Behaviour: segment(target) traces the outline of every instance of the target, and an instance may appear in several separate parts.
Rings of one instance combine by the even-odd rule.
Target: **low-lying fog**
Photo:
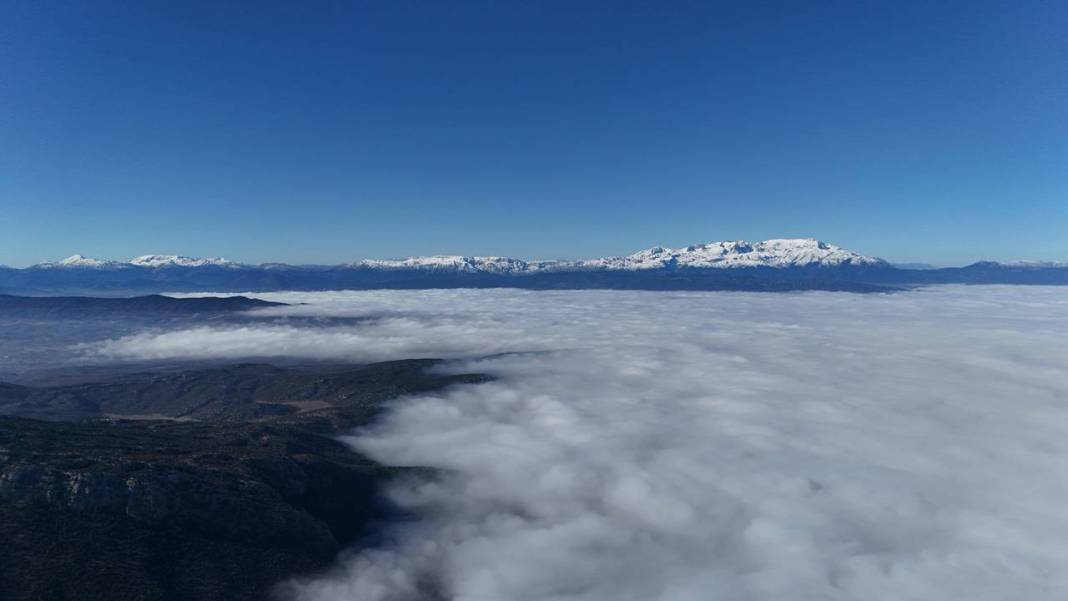
[[[448,370],[492,373],[497,381],[399,401],[378,426],[349,438],[353,446],[387,464],[433,466],[447,471],[443,479],[398,487],[392,495],[423,518],[396,528],[381,548],[349,557],[330,576],[291,585],[299,600],[408,600],[434,588],[450,599],[473,601],[537,600],[1030,599],[1068,599],[1068,288],[946,287],[889,295],[720,293],[464,291],[392,291],[265,294],[261,298],[308,304],[264,311],[263,318],[289,315],[366,318],[310,324],[309,320],[257,321],[138,333],[77,349],[94,360],[306,357],[365,361],[412,357],[452,357]]]

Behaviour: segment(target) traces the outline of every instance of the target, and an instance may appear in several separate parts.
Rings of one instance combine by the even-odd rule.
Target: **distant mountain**
[[[31,269],[114,269],[126,266],[126,264],[120,262],[94,259],[79,254],[75,254],[59,261],[55,261],[40,263],[31,267]]]
[[[401,288],[405,289],[510,287],[541,289],[751,290],[770,291],[817,289],[865,292],[936,283],[1068,284],[1068,264],[1029,262],[1003,264],[984,262],[961,268],[932,268],[926,265],[892,265],[884,261],[814,239],[774,239],[761,242],[731,241],[706,243],[680,248],[654,247],[625,256],[588,259],[531,261],[507,257],[465,256],[438,256],[383,260],[364,260],[336,266],[294,266],[278,263],[247,265],[219,258],[204,259],[170,255],[145,255],[123,263],[78,256],[21,269],[0,269],[0,291],[33,294],[127,294],[167,291],[254,291]]]
[[[284,304],[240,296],[219,297],[176,298],[159,295],[154,295],[126,298],[64,297],[37,297],[0,294],[0,316],[13,315],[24,317],[58,317],[67,319],[82,318],[93,315],[116,314],[131,316],[142,314],[181,314],[185,315],[200,314],[228,313]]]
[[[240,267],[238,263],[221,258],[194,258],[176,255],[164,255],[150,254],[137,257],[127,262],[97,259],[76,254],[60,260],[40,263],[32,266],[28,269],[120,269],[134,267],[156,268],[173,267],[198,267],[211,266]]]
[[[919,262],[911,262],[907,263],[892,263],[892,266],[899,269],[912,270],[927,270],[938,269],[938,266],[932,264]]]
[[[161,255],[152,254],[136,257],[128,263],[133,266],[140,267],[160,268],[169,267],[202,267],[207,266],[236,267],[241,267],[241,264],[221,258],[196,258],[174,255]]]
[[[627,256],[577,260],[528,261],[505,257],[450,256],[411,257],[404,259],[380,260],[367,259],[346,265],[354,269],[450,271],[468,273],[515,274],[586,270],[642,270],[680,268],[793,267],[859,265],[881,265],[886,263],[880,259],[869,257],[814,239],[776,239],[755,243],[740,241],[715,242],[674,249],[657,246]],[[58,261],[41,263],[27,268],[33,270],[73,269],[114,270],[133,268],[186,268],[223,267],[233,269],[253,269],[258,267],[219,258],[195,258],[176,255],[162,255],[148,254],[124,262],[95,259],[76,254]],[[262,269],[293,266],[275,263],[257,266]]]
[[[525,261],[514,258],[449,256],[413,257],[401,260],[366,260],[351,264],[352,268],[395,270],[447,270],[469,273],[512,274],[578,271],[615,270],[645,270],[691,268],[710,268],[769,267],[773,268],[885,264],[883,260],[865,256],[813,239],[778,239],[751,244],[744,241],[716,242],[675,249],[656,246],[627,256],[568,261]]]
[[[1013,268],[1026,268],[1035,269],[1058,268],[1068,268],[1068,262],[1048,261],[1024,260],[1017,260],[1006,263],[1001,263],[1002,267]]]
[[[948,283],[993,284],[1046,285],[1068,285],[1068,265],[1061,263],[1042,264],[1030,262],[1025,264],[982,261],[964,267],[946,268],[923,271],[907,271],[903,274],[890,274],[893,276],[917,284],[941,284]]]

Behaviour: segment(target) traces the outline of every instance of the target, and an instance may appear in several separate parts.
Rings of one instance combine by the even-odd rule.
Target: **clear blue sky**
[[[981,258],[1068,258],[1068,4],[1062,1],[598,2],[120,2],[9,0],[0,3],[0,263],[23,265],[76,253],[121,259],[148,252],[220,256],[246,261],[339,262],[360,258],[445,253],[554,258],[625,253],[645,247],[737,238],[815,237],[892,260],[957,264]]]

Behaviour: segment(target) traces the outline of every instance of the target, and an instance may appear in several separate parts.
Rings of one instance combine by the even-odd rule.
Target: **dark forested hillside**
[[[280,580],[326,568],[342,548],[359,542],[389,509],[378,495],[383,483],[410,470],[381,467],[335,440],[334,435],[372,420],[388,400],[402,394],[436,389],[453,383],[482,381],[477,375],[443,376],[426,372],[434,361],[402,361],[358,367],[305,370],[249,365],[164,375],[142,374],[106,383],[63,387],[1,386],[0,464],[0,599],[29,601],[154,600],[262,600]],[[48,416],[49,422],[17,416]]]

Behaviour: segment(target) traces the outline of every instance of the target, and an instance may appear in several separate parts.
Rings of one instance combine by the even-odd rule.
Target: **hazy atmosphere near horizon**
[[[1057,601],[1068,599],[1068,126],[1068,3],[1041,1],[850,2],[186,1],[9,0],[0,11],[0,601]]]

